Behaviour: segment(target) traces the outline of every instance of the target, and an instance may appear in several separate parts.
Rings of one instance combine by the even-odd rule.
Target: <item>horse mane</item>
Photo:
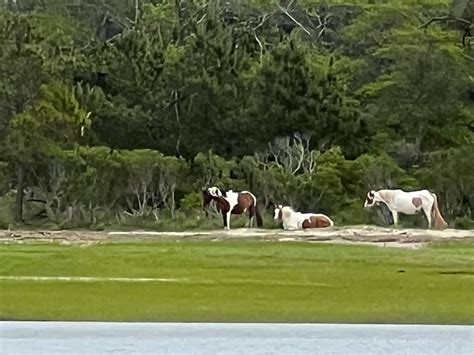
[[[389,190],[380,190],[376,192],[379,194],[379,195],[386,203],[390,201],[393,197],[393,191]]]
[[[289,206],[283,206],[281,209],[282,216],[284,215],[288,215],[295,212],[293,208]]]

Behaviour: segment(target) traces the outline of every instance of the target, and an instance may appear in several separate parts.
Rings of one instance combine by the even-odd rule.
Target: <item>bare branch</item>
[[[423,24],[418,27],[421,28],[425,28],[432,24],[434,22],[450,21],[454,21],[459,22],[470,26],[473,24],[469,21],[461,18],[455,18],[451,16],[444,16],[440,17],[436,17],[432,18]]]
[[[291,150],[295,150],[295,155],[298,155],[297,160],[296,167],[292,169],[292,173],[295,174],[301,167],[303,163],[305,156],[305,150],[302,141],[301,135],[297,133],[295,133],[293,138],[294,140],[292,148],[294,148]]]
[[[310,36],[311,36],[311,34],[309,30],[308,30],[299,22],[290,14],[287,8],[283,8],[282,6],[278,5],[279,9],[286,15],[302,29]],[[293,2],[293,1],[288,5],[288,9],[290,7]]]
[[[260,48],[260,64],[262,64],[263,56],[263,46],[256,33],[255,31],[254,36]]]
[[[262,64],[263,54],[263,45],[257,35],[256,30],[261,27],[270,16],[272,16],[272,14],[264,14],[264,15],[261,20],[257,26],[253,28],[254,32],[254,36],[260,48],[260,64]]]
[[[434,22],[456,22],[465,25],[464,32],[462,38],[462,44],[464,48],[466,45],[466,39],[473,36],[471,31],[474,27],[474,24],[468,20],[461,18],[457,18],[449,15],[447,16],[436,17],[432,18],[423,24],[419,26],[420,30],[422,28],[426,28]]]
[[[173,90],[174,102],[175,102],[174,106],[176,121],[178,128],[178,133],[179,131],[178,137],[176,141],[175,150],[176,153],[179,154],[182,134],[181,120],[180,117],[178,105],[179,99],[177,90]]]
[[[259,28],[264,24],[266,20],[272,16],[273,16],[273,13],[269,13],[271,14],[264,14],[261,20],[256,27],[253,28],[254,32],[255,31]]]
[[[196,24],[200,24],[205,18],[207,15],[207,13],[205,13],[196,23]]]
[[[134,23],[136,24],[138,23],[139,13],[140,13],[139,8],[139,0],[135,0],[135,18]]]

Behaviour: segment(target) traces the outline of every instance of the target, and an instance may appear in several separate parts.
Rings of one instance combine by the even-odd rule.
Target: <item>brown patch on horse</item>
[[[238,203],[232,210],[232,214],[240,214],[244,212],[250,208],[254,203],[254,201],[253,196],[247,193],[239,193],[238,199]]]
[[[331,226],[331,222],[326,218],[322,216],[312,216],[307,219],[303,221],[302,225],[303,229],[312,228],[322,228]]]
[[[412,204],[417,208],[419,208],[422,204],[422,199],[419,197],[413,197],[412,200]]]
[[[245,208],[239,204],[234,206],[231,212],[233,214],[241,214],[245,212]]]
[[[214,201],[216,201],[216,203],[219,209],[222,213],[226,213],[229,211],[230,207],[230,205],[226,199],[222,197],[213,197]]]

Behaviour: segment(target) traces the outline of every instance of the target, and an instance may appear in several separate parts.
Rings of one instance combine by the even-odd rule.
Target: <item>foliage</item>
[[[120,2],[25,0],[0,4],[0,93],[0,192],[10,209],[1,223],[10,223],[11,211],[18,223],[53,223],[58,227],[96,226],[106,223],[161,223],[167,217],[179,221],[185,215],[198,215],[200,190],[210,185],[254,192],[264,208],[278,202],[333,215],[338,223],[365,223],[375,217],[361,209],[368,188],[432,189],[438,194],[441,209],[449,221],[473,218],[472,173],[468,168],[474,145],[474,72],[471,38],[473,8],[470,1],[460,0],[375,2],[371,1],[281,2],[263,0],[233,1],[124,1]],[[375,223],[387,223],[384,213],[379,210]]]
[[[87,128],[91,124],[88,115],[80,106],[73,93],[67,86],[56,84],[42,85],[39,90],[39,95],[35,103],[22,112],[13,117],[10,126],[10,132],[7,142],[12,158],[23,163],[32,163],[40,157],[54,157],[62,154],[64,149],[72,149],[79,140],[81,135],[81,131]]]
[[[432,152],[426,157],[426,167],[417,171],[420,180],[427,186],[431,186],[434,191],[442,202],[444,212],[453,217],[474,217],[474,211],[472,207],[474,202],[474,168],[472,162],[474,158],[474,149],[469,146],[458,148],[453,148],[448,150]]]

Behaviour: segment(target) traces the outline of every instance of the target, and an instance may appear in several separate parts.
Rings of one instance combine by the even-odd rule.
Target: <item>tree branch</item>
[[[139,8],[139,0],[135,0],[135,21],[134,19],[135,26],[138,22],[139,14],[140,13]]]
[[[260,48],[260,64],[262,64],[263,56],[263,45],[259,38],[258,38],[256,30],[261,27],[270,16],[272,16],[272,14],[264,14],[264,15],[261,20],[256,27],[253,28],[254,34],[254,36]]]
[[[258,37],[256,32],[254,32],[254,36],[260,48],[260,64],[262,64],[263,56],[263,46],[261,42]]]
[[[454,21],[459,22],[470,26],[473,24],[469,21],[461,18],[457,18],[447,15],[449,16],[434,17],[429,20],[423,24],[418,27],[421,28],[425,28],[432,24],[434,22],[450,21]]]
[[[288,12],[288,8],[292,5],[293,1],[287,6],[289,7],[285,8],[281,7],[283,6],[278,5],[278,8],[294,22],[310,36],[311,36],[311,34],[309,30],[308,30],[299,22]]]

